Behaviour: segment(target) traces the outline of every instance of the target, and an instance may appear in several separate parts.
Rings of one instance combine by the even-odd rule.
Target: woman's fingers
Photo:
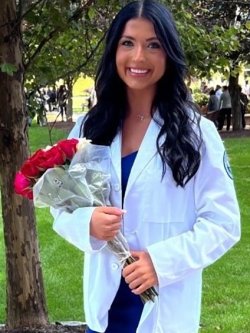
[[[124,210],[120,209],[116,207],[97,207],[93,212],[90,224],[90,234],[98,239],[103,240],[109,240],[113,239],[120,229],[121,225],[122,215],[124,214]]]
[[[123,276],[131,289],[133,293],[138,294],[138,295],[142,293],[149,288],[157,284],[158,284],[158,279],[151,259],[148,253],[143,251],[132,251],[131,253],[136,260],[136,261],[126,266],[123,270]]]

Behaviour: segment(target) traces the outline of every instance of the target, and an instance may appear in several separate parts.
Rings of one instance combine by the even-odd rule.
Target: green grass
[[[250,290],[249,276],[250,272],[250,227],[248,222],[250,218],[249,196],[250,174],[250,138],[225,139],[225,144],[228,152],[235,180],[235,184],[242,214],[242,240],[222,258],[204,271],[203,298],[201,322],[202,326],[201,333],[249,333],[250,323],[250,304],[249,300]],[[82,279],[83,257],[82,253],[58,236],[52,229],[53,221],[48,209],[36,209],[37,226],[43,272],[50,321],[61,320],[84,320],[82,298]],[[0,222],[0,323],[5,321],[5,285],[4,262],[4,250],[2,230],[2,226]],[[30,127],[30,145],[32,150],[49,145],[49,139],[46,128],[34,126]],[[66,132],[54,130],[53,137],[54,142],[66,136]]]
[[[240,206],[242,221],[242,236],[241,241],[222,258],[213,265],[206,269],[204,273],[203,296],[202,318],[201,321],[203,326],[202,333],[213,333],[217,331],[221,333],[248,333],[250,330],[250,304],[249,300],[250,290],[249,276],[250,272],[250,244],[249,240],[250,236],[250,228],[249,223],[250,213],[249,198],[250,172],[250,138],[237,138],[224,140],[226,146],[234,176],[235,185]]]
[[[67,137],[68,133],[64,130],[57,129],[53,128],[51,132],[51,139],[50,137],[49,130],[47,126],[43,127],[41,127],[34,122],[36,121],[33,121],[32,125],[29,129],[29,139],[30,151],[32,152],[39,148],[44,148],[48,145],[51,145],[50,139],[52,142],[52,144],[54,144],[61,139]]]
[[[53,220],[48,209],[36,209],[36,210],[38,234],[40,245],[40,250],[45,286],[49,316],[51,321],[60,320],[84,320],[83,314],[82,293],[82,280],[83,258],[83,253],[65,241],[52,230],[52,226]]]

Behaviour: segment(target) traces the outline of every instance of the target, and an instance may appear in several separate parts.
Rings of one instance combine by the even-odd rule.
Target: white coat
[[[240,239],[240,215],[233,182],[222,142],[213,123],[202,117],[201,128],[204,141],[201,150],[201,164],[196,174],[184,188],[176,186],[169,167],[162,181],[162,163],[156,149],[156,139],[160,129],[158,124],[152,119],[145,135],[130,173],[124,199],[124,208],[128,212],[124,215],[123,232],[132,250],[146,250],[150,255],[157,273],[159,284],[156,288],[159,294],[155,302],[146,302],[136,333],[198,333],[201,305],[202,270],[219,258]],[[108,249],[105,242],[89,237],[89,225],[93,208],[79,208],[71,214],[64,212],[52,212],[55,218],[54,230],[85,253],[84,268],[84,300],[86,321],[90,328],[98,332],[104,332],[108,323],[108,311],[119,287],[121,272],[121,266],[117,259]],[[121,132],[115,138],[111,146],[111,154],[115,172],[112,176],[112,206],[122,207],[121,176]],[[70,137],[79,137],[80,119],[72,130]]]

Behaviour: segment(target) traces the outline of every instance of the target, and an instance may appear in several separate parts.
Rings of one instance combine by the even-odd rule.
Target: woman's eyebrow
[[[159,39],[155,36],[149,38],[147,38],[146,41],[159,41]],[[121,38],[125,38],[133,40],[135,40],[137,39],[131,36],[126,35],[122,35]]]

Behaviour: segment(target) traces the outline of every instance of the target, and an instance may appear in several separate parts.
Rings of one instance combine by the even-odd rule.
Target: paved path
[[[48,112],[47,111],[46,116],[49,122],[51,122],[55,120],[56,118],[59,123],[61,121],[61,117],[59,112],[57,111],[51,111],[53,112]],[[78,117],[83,115],[87,113],[85,112],[73,112],[73,121],[75,122]]]

